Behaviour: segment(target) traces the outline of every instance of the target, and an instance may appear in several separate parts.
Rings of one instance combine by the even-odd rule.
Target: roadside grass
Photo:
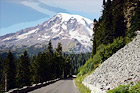
[[[78,77],[74,79],[76,85],[79,90],[79,93],[91,93],[90,89],[85,86],[84,87],[84,83],[83,85],[82,82],[87,75],[88,77],[88,74],[86,74],[86,75]]]

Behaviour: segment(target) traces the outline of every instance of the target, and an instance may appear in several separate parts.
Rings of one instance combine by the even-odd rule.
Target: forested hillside
[[[135,38],[136,34],[134,32],[140,30],[140,0],[103,0],[103,5],[102,16],[98,19],[94,19],[93,37],[91,38],[93,45],[92,53],[87,53],[73,54],[63,53],[62,48],[63,50],[62,44],[58,43],[57,47],[53,50],[52,41],[50,40],[47,47],[43,45],[42,49],[40,48],[36,48],[37,50],[36,52],[33,46],[29,47],[23,54],[23,49],[20,49],[17,51],[19,54],[14,53],[10,51],[8,53],[0,54],[0,92],[7,91],[14,88],[18,88],[31,85],[35,83],[38,83],[58,78],[66,78],[70,75],[79,73],[78,74],[76,80],[76,84],[80,90],[81,93],[88,93],[89,91],[87,88],[82,85],[82,81],[83,81],[85,77],[95,70],[98,67],[107,59]],[[43,49],[45,51],[41,52],[39,52]],[[75,27],[74,23],[71,25]],[[85,41],[89,41],[87,40],[84,38]],[[76,36],[75,33],[74,36]]]
[[[132,41],[135,36],[136,36],[135,31],[136,31],[140,30],[140,1],[138,0],[103,0],[103,7],[102,16],[97,20],[98,19],[94,19],[94,26],[93,30],[94,32],[92,40],[93,42],[93,48],[92,52],[91,57],[85,64],[84,66],[80,68],[80,70],[78,74],[78,78],[76,80],[77,85],[80,85],[80,81],[81,83],[83,81],[85,76],[92,72],[99,66],[107,59],[115,53],[121,48],[127,44],[131,41]],[[87,91],[81,89],[81,92],[85,93]]]
[[[58,43],[58,45],[56,49],[54,50],[52,47],[51,40],[48,45],[47,49],[46,51],[45,49],[43,53],[39,52],[37,56],[29,57],[27,51],[25,51],[23,55],[22,55],[18,58],[14,57],[14,55],[9,51],[6,58],[1,60],[0,61],[0,67],[1,65],[0,72],[0,80],[1,78],[0,85],[1,85],[0,89],[1,91],[4,90],[6,91],[10,89],[24,87],[22,86],[27,86],[31,85],[35,83],[45,82],[45,81],[54,79],[59,78],[64,78],[68,76],[66,75],[70,75],[71,71],[71,67],[70,60],[68,56],[64,58],[62,55],[62,48],[61,43]]]
[[[90,65],[95,63],[96,65],[101,63],[108,58],[118,50],[128,43],[129,42],[136,36],[135,31],[136,31],[140,30],[140,6],[140,1],[138,0],[117,0],[110,1],[112,0],[107,0],[107,2],[104,0],[103,1],[103,8],[102,15],[99,19],[99,20],[94,19],[94,26],[93,30],[94,32],[92,42],[93,40],[93,47],[92,54],[91,58],[87,61],[85,65]],[[132,15],[131,15],[128,17],[132,20],[129,21],[125,21],[129,18],[125,18],[126,13],[127,9],[129,11],[131,8]],[[127,25],[129,22],[130,26],[128,28]],[[132,6],[128,8],[127,6]],[[93,69],[92,67],[91,69]],[[92,62],[89,62],[90,61]],[[89,64],[90,63],[92,64]]]
[[[66,78],[70,75],[75,74],[77,74],[79,67],[80,67],[85,64],[86,60],[90,57],[90,53],[83,54],[85,53],[77,54],[66,54],[62,52],[62,47],[61,43],[58,43],[58,45],[56,49],[53,49],[53,47],[51,41],[50,41],[47,47],[44,51],[45,52],[39,52],[38,55],[34,56],[29,56],[28,51],[24,51],[24,53],[19,57],[18,57],[10,51],[7,53],[0,56],[0,90],[2,91],[6,90],[5,91],[15,88],[20,88],[24,86],[28,86],[37,83],[39,83],[58,78]]]
[[[135,35],[134,32],[140,29],[140,22],[139,24],[140,18],[140,10],[139,8],[140,4],[138,0],[116,0],[110,1],[112,0],[107,0],[107,2],[104,1],[106,0],[103,0],[103,6],[104,10],[102,11],[102,15],[99,19],[98,22],[95,18],[94,21],[94,25],[95,25],[93,29],[94,33],[93,44],[93,48],[92,55],[96,54],[96,51],[104,45],[106,45],[113,42],[113,40],[119,37],[125,38],[124,39],[124,43],[128,43]],[[129,13],[130,12],[132,13]]]

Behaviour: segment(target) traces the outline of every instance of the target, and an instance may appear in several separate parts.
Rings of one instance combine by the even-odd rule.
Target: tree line
[[[78,54],[66,54],[66,57],[67,55],[70,59],[71,65],[72,69],[71,67],[72,71],[72,74],[77,74],[79,72],[79,68],[83,66],[90,57],[91,55],[91,53],[80,53]]]
[[[35,83],[39,83],[54,79],[59,78],[65,78],[69,75],[71,74],[71,69],[70,58],[67,56],[64,57],[62,54],[62,47],[61,43],[58,43],[58,45],[56,49],[53,49],[51,41],[49,41],[47,49],[43,52],[39,52],[37,56],[30,57],[28,56],[28,52],[26,51],[18,58],[17,58],[13,55],[11,51],[9,51],[6,58],[5,59],[0,57],[0,90],[8,91],[9,90],[15,88],[20,88],[24,86],[28,86],[33,84]]]
[[[54,79],[59,78],[65,78],[70,75],[75,74],[76,74],[79,72],[79,68],[85,64],[85,63],[89,58],[91,53],[83,53],[75,54],[67,53],[67,54],[62,52],[62,47],[61,43],[58,43],[58,45],[56,49],[53,49],[53,47],[51,41],[48,44],[48,45],[44,51],[42,52],[40,52],[36,55],[31,56],[31,55],[27,53],[29,52],[28,50],[23,52],[23,54],[19,56],[19,54],[17,57],[17,54],[10,51],[7,53],[1,54],[0,57],[0,90],[7,91],[10,89],[16,88],[20,88],[24,86],[28,86],[34,84],[34,83],[38,83]]]
[[[98,20],[94,19],[94,29],[93,27],[94,34],[92,39],[93,43],[92,57],[94,56],[99,49],[103,48],[103,46],[109,44],[113,43],[114,40],[120,37],[124,38],[124,44],[126,44],[132,40],[135,36],[135,31],[140,30],[140,1],[138,0],[107,0],[103,0],[103,8],[102,15]],[[128,22],[129,24],[131,26],[128,26]],[[130,19],[130,21],[126,20],[129,19]],[[130,8],[131,6],[131,10]]]
[[[98,20],[94,19],[94,26],[93,31],[94,33],[92,39],[93,44],[92,48],[93,47],[92,51],[91,56],[85,64],[79,70],[79,72],[77,76],[79,79],[84,78],[84,75],[88,73],[88,74],[92,72],[99,66],[107,59],[110,57],[120,49],[123,47],[135,38],[136,34],[135,35],[135,31],[140,31],[140,0],[103,0],[103,6],[102,15]]]

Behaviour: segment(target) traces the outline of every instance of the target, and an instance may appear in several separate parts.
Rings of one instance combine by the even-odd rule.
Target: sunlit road
[[[28,93],[79,93],[79,92],[77,88],[74,83],[74,80],[71,78],[69,79],[60,80],[54,83],[41,88],[30,92]]]

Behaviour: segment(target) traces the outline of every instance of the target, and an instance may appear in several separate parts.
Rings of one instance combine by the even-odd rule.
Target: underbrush
[[[79,93],[91,93],[90,89],[89,89],[82,84],[82,82],[87,75],[83,75],[85,76],[78,77],[75,79],[75,83],[78,89],[79,89]]]
[[[106,45],[102,45],[102,47],[100,47],[99,45],[98,50],[94,56],[92,57],[94,58],[91,58],[86,62],[84,66],[82,66],[79,70],[78,76],[82,76],[88,73],[90,73],[103,63],[104,61],[110,57],[115,53],[121,48],[124,47],[125,43],[125,42],[124,38],[120,37],[116,39],[114,39],[113,43]]]
[[[130,87],[130,84],[126,85],[119,85],[118,87],[108,91],[107,93],[140,93],[140,81],[138,81],[137,84]]]
[[[85,64],[85,65],[80,68],[79,67],[79,72],[76,79],[75,78],[75,82],[80,91],[80,93],[91,93],[86,91],[90,91],[82,84],[83,79],[84,81],[85,76],[89,75],[90,74],[98,67],[106,60],[110,57],[120,49],[130,42],[132,40],[126,41],[126,38],[121,37],[117,37],[119,38],[113,40],[113,43],[105,45],[103,45],[103,44],[98,47],[95,55],[91,58],[89,58],[89,59]],[[122,89],[127,89],[127,86],[122,86],[124,85],[120,86]],[[112,93],[129,93],[127,92],[109,92]],[[133,93],[138,93],[136,92],[130,92]]]

